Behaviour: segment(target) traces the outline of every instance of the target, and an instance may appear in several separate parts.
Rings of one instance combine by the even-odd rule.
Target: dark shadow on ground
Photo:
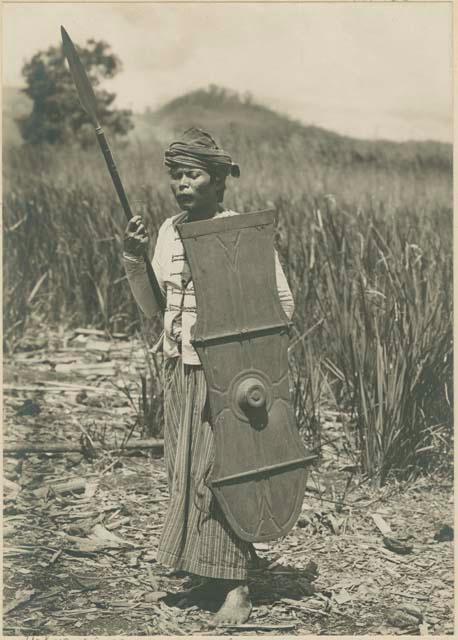
[[[315,563],[310,562],[306,568],[298,568],[291,565],[279,565],[275,566],[269,570],[267,566],[252,570],[249,575],[249,586],[253,604],[255,606],[260,604],[269,605],[273,604],[284,598],[292,600],[301,600],[306,597],[314,595],[317,591],[313,583],[318,576],[318,569]]]
[[[268,560],[258,558],[256,565],[251,568],[249,572],[248,582],[253,606],[261,604],[268,605],[278,602],[284,598],[298,601],[315,594],[317,590],[313,584],[318,575],[317,566],[313,563],[309,563],[306,568],[299,568],[289,565],[278,565],[269,570],[269,566],[274,563]],[[194,606],[209,612],[216,612],[224,602],[225,591],[217,588],[214,582],[207,583],[198,577],[190,576],[181,590],[169,594],[162,600],[168,606],[184,609]]]

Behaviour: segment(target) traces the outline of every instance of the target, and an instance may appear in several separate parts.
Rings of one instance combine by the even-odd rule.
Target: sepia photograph
[[[190,2],[3,2],[2,9],[3,376],[3,636],[437,636],[454,635],[453,233],[453,4],[447,2]]]

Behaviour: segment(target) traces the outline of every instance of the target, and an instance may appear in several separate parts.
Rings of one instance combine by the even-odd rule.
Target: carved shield
[[[178,225],[193,279],[197,305],[197,318],[192,341],[202,363],[206,377],[215,443],[215,460],[209,481],[212,491],[232,528],[240,538],[252,542],[273,539],[283,536],[294,526],[301,509],[305,488],[308,464],[316,457],[307,453],[298,432],[290,399],[288,376],[288,321],[277,294],[273,237],[274,233],[274,212],[266,211],[218,218]]]

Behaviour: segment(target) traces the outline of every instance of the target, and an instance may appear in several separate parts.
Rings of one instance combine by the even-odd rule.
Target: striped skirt
[[[207,484],[214,453],[214,440],[210,419],[205,377],[201,366],[184,365],[179,357],[165,360],[164,371],[164,403],[165,425],[164,429],[165,459],[169,488],[170,500],[156,560],[160,563],[186,572],[212,578],[246,580],[249,551],[249,545],[237,537],[228,524]]]

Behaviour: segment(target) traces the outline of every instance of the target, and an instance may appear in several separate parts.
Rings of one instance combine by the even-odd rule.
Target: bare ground
[[[322,463],[311,471],[301,517],[288,537],[257,547],[259,562],[250,571],[250,586],[254,607],[248,627],[208,630],[208,621],[218,601],[194,601],[180,593],[190,586],[190,577],[174,574],[156,563],[155,555],[167,502],[167,486],[161,453],[141,451],[130,455],[116,451],[130,433],[131,441],[141,435],[141,417],[138,412],[139,379],[144,363],[142,346],[119,338],[110,340],[83,332],[43,338],[35,336],[21,346],[25,349],[5,361],[4,444],[83,443],[83,450],[66,453],[25,453],[4,456],[4,635],[188,635],[192,634],[307,635],[356,635],[379,634],[440,635],[453,633],[453,542],[434,539],[444,525],[453,526],[453,488],[451,478],[432,476],[405,484],[393,482],[377,490],[342,468],[338,415],[328,421],[327,431],[334,444],[325,450]],[[402,543],[396,552],[385,538],[382,532]]]

